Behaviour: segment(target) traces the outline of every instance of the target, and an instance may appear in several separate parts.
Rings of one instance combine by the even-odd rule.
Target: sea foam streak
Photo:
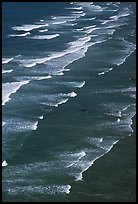
[[[81,88],[85,85],[85,81],[81,82],[68,82],[66,83],[68,86]]]
[[[53,77],[49,75],[47,76],[39,76],[33,77],[29,77],[29,80],[33,79],[34,80],[40,80],[49,79]]]
[[[12,58],[2,58],[2,64],[4,64],[8,63],[13,60],[13,56]]]
[[[31,32],[26,32],[28,33],[20,34],[11,34],[8,36],[13,37],[23,37],[31,34],[29,33]]]
[[[59,34],[52,34],[54,35],[50,34],[52,35],[40,35],[31,37],[27,37],[31,39],[42,40],[47,39],[47,40],[55,38],[61,35]]]
[[[29,25],[28,23],[28,25],[16,26],[12,27],[13,30],[22,31],[29,31],[43,27],[45,27],[49,25],[47,24],[41,24],[37,25],[33,24],[35,25],[31,24]]]
[[[113,69],[114,68],[111,68],[107,70],[102,72],[99,72],[98,75],[102,75],[106,73],[107,73]]]
[[[3,70],[2,68],[2,72],[3,74],[6,73],[10,73],[14,70],[13,69],[7,70]]]
[[[45,29],[43,30],[39,30],[39,32],[47,32],[48,30],[49,29]]]
[[[68,21],[58,21],[51,23],[55,25],[58,24],[63,24],[67,22]]]

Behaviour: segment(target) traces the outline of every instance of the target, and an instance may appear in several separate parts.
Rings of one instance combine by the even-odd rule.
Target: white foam
[[[114,69],[112,68],[110,68],[107,72],[111,71],[112,70]]]
[[[123,49],[124,53],[125,56],[119,59],[119,63],[118,61],[117,64],[118,66],[124,63],[129,56],[135,51],[136,47],[136,45],[127,41],[126,42],[123,38],[123,40],[125,43],[125,47],[124,51]],[[127,50],[126,48],[127,46]]]
[[[91,17],[93,18],[88,18],[88,20],[95,20],[97,18],[95,17]]]
[[[101,24],[103,25],[113,21],[116,21],[114,20],[100,20]]]
[[[130,94],[131,99],[132,98],[135,98],[136,100],[136,94]]]
[[[47,76],[41,76],[43,77],[39,76],[33,77],[29,77],[29,79],[38,80],[49,79],[53,77],[49,75]]]
[[[76,178],[75,181],[81,181],[83,178],[82,173],[84,172],[81,172],[76,174]]]
[[[102,75],[106,73],[105,72],[102,72],[98,73],[98,75]]]
[[[52,19],[57,19],[57,17],[52,17]]]
[[[125,111],[131,106],[130,105],[126,106],[126,107],[121,110],[124,111]]]
[[[48,30],[49,29],[45,29],[43,30],[39,30],[39,32],[47,32]]]
[[[30,32],[26,32],[28,33],[20,34],[11,34],[8,36],[13,37],[21,37],[25,36],[30,35]]]
[[[8,165],[8,164],[5,159],[2,163],[2,167],[4,167]]]
[[[68,93],[67,96],[74,97],[78,95],[74,92],[70,92],[72,93]]]
[[[117,60],[117,63],[115,60],[114,63],[117,64],[117,66],[119,66],[125,62],[128,56]]]
[[[53,34],[49,35],[40,35],[31,37],[27,37],[31,39],[42,40],[46,39],[49,40],[57,37],[61,35],[59,34]]]
[[[71,13],[76,14],[82,14],[84,12],[82,11],[74,11]]]
[[[79,88],[80,88],[84,86],[85,85],[85,81],[84,81],[76,86]]]
[[[76,87],[81,88],[85,85],[85,81],[81,82],[69,82],[67,83],[73,85],[73,87]]]
[[[121,117],[121,113],[123,112],[119,111],[118,112],[118,116]]]
[[[49,25],[47,24],[38,24],[40,25],[33,24],[35,25],[31,24],[26,24],[28,25],[16,26],[12,27],[13,30],[22,31],[29,31],[43,27],[45,27]]]
[[[83,169],[81,172],[76,174],[76,178],[75,181],[79,181],[80,179],[80,182],[83,178],[83,174],[82,176],[83,172],[85,172],[88,168],[89,170],[89,166],[90,168],[94,163],[94,162],[105,154],[106,154],[111,150],[114,145],[115,144],[120,140],[117,140],[113,142],[111,146],[110,144],[110,148],[109,146],[107,147],[100,147],[107,151],[104,152],[104,153],[99,156],[96,157],[96,158],[89,162],[77,163],[77,167],[78,166],[82,167],[80,168]],[[103,138],[102,137],[99,141],[100,143],[103,142]]]
[[[66,9],[70,9],[81,10],[84,8],[82,7],[69,7]]]
[[[75,161],[68,165],[67,164],[67,168],[71,167],[72,166],[78,162],[79,160],[85,156],[86,156],[86,152],[84,151],[82,151],[78,153],[70,153],[65,156],[67,157],[74,158],[75,156]]]
[[[97,28],[93,28],[85,30],[85,31],[87,34],[91,33],[96,30],[97,30],[101,29],[99,27]]]
[[[97,41],[90,43],[90,46],[92,46],[96,44],[102,43],[108,41],[106,40],[100,40],[98,41]]]
[[[61,76],[65,74],[61,71],[60,71],[55,74]]]
[[[108,148],[105,154],[106,154],[113,148],[114,144],[115,144],[120,140],[115,140],[117,141],[114,141],[112,145],[111,144],[110,148]]]
[[[62,53],[58,52],[60,53],[52,54],[50,56],[42,58],[30,59],[19,60],[20,64],[20,66],[23,66],[28,68],[31,67],[36,66],[38,64],[42,64],[46,62],[47,61],[57,58],[64,56],[64,55],[68,53],[66,52],[60,52]]]
[[[120,118],[117,118],[117,122],[120,122]]]
[[[115,15],[110,17],[110,19],[118,20],[118,18],[125,17],[130,15],[130,13],[125,13],[123,14]]]
[[[121,90],[124,92],[136,92],[136,87],[129,87]]]
[[[64,186],[65,193],[68,194],[70,193],[71,185],[68,185]]]
[[[81,28],[77,29],[74,30],[78,31],[83,31],[84,29],[85,28]]]
[[[63,24],[67,22],[68,21],[59,21],[51,23],[55,25],[58,24]]]
[[[89,8],[88,6],[88,8],[93,11],[98,11],[99,12],[103,11],[103,8],[101,6],[97,5],[91,4]]]
[[[36,66],[36,63],[32,63],[28,64],[22,64],[23,66],[28,68]]]
[[[107,71],[99,72],[98,75],[102,75],[109,72],[110,71],[114,69],[112,68],[108,69]]]
[[[71,48],[75,48],[76,46],[76,48],[84,46],[85,44],[91,40],[91,37],[89,36],[85,37],[83,37],[78,39],[78,40],[68,43],[69,44]]]
[[[103,142],[103,138],[99,138],[101,139],[98,141]]]
[[[77,23],[66,23],[66,26],[73,26],[77,25]]]
[[[44,118],[43,114],[42,116],[37,117],[42,120]]]
[[[81,181],[83,178],[83,174],[82,176],[83,172],[85,172],[88,168],[89,170],[90,165],[91,167],[94,162],[92,161],[93,162],[88,162],[82,165],[84,169],[79,173],[76,174],[76,178],[75,181]]]
[[[122,110],[116,111],[116,108],[115,110],[113,109],[114,110],[111,109],[111,112],[106,113],[107,115],[116,116],[120,118],[121,118],[122,114]],[[110,108],[112,107],[108,107]]]
[[[77,17],[71,19],[67,19],[67,22],[71,22],[76,20]]]
[[[88,29],[96,27],[96,25],[91,25],[93,26],[88,26],[82,28],[84,29]]]
[[[84,151],[80,152],[79,155],[80,155],[78,159],[80,159],[86,155],[86,152]]]
[[[10,73],[14,70],[13,69],[7,70],[3,70],[2,68],[2,72],[3,74],[6,73]]]
[[[3,127],[6,123],[2,121],[2,125]]]
[[[20,87],[29,83],[29,81],[21,81],[23,82],[18,82],[4,83],[2,85],[2,105],[5,105],[5,103],[11,100],[10,95],[17,92]]]
[[[67,102],[68,100],[69,99],[65,99],[59,102],[55,105],[53,106],[57,107],[62,104]]]
[[[38,121],[36,121],[31,127],[32,130],[36,130],[38,125]]]
[[[2,58],[2,64],[4,64],[8,63],[13,60],[13,56],[12,58]]]

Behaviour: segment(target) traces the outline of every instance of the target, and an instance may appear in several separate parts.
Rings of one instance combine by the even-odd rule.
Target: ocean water
[[[73,191],[73,185],[88,182],[83,173],[93,169],[96,160],[112,152],[112,147],[125,137],[132,136],[133,131],[132,124],[132,119],[136,112],[136,87],[135,80],[129,80],[130,77],[136,77],[136,4],[132,2],[38,2],[6,2],[2,4],[2,162],[2,196],[4,202],[13,201],[33,202],[38,201],[43,202],[78,201]],[[81,191],[83,196],[83,190],[78,186],[76,191]],[[94,199],[89,197],[90,201],[95,201]],[[101,176],[101,171],[99,168],[99,173]]]

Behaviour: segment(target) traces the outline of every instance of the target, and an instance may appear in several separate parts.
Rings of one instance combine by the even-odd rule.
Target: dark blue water
[[[136,111],[136,106],[135,102],[136,98],[135,73],[136,66],[135,62],[136,38],[136,19],[135,3],[131,2],[122,3],[116,2],[79,2],[81,3],[55,2],[28,3],[22,2],[5,2],[2,6],[2,117],[2,147],[3,169],[2,187],[3,189],[3,201],[35,201],[57,201],[80,201],[77,197],[79,191],[86,196],[86,191],[83,192],[81,185],[74,189],[75,185],[83,182],[88,184],[88,188],[91,188],[91,183],[84,175],[98,160],[108,153],[111,154],[113,145],[117,146],[119,141],[129,136],[133,136],[132,119]],[[96,198],[89,196],[89,201],[98,201]],[[103,173],[99,168],[97,177]],[[111,198],[113,192],[110,191]]]

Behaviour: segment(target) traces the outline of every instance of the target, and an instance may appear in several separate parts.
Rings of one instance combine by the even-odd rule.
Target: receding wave
[[[66,103],[68,100],[69,99],[65,99],[61,101],[54,105],[56,107],[57,107],[62,104]]]
[[[78,40],[68,43],[71,47],[71,48],[74,47],[79,47],[84,45],[84,43],[85,45],[87,41],[88,43],[91,39],[91,37],[89,36],[85,37],[83,37],[78,39]]]
[[[109,72],[110,71],[114,69],[112,68],[111,68],[107,70],[102,72],[99,72],[98,75],[104,75],[104,74]]]
[[[18,82],[4,83],[2,85],[2,105],[5,105],[5,103],[11,100],[10,95],[17,92],[20,87],[29,83],[29,81],[21,81],[23,82]]]

